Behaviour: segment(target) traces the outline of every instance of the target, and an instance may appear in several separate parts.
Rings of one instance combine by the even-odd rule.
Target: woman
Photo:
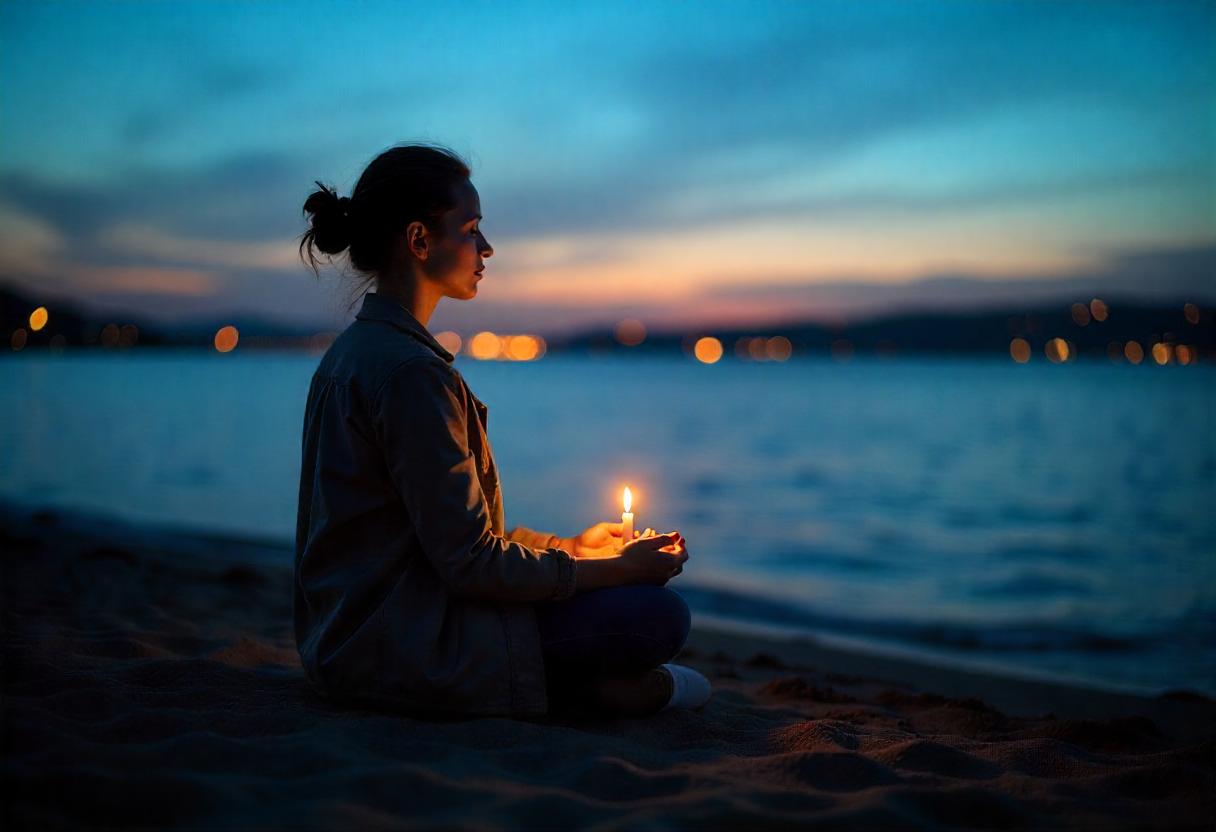
[[[673,707],[700,707],[709,697],[709,682],[696,671],[666,662],[680,651],[689,630],[689,610],[679,595],[663,587],[689,557],[679,532],[621,540],[621,524],[600,523],[569,539],[518,527],[504,533],[502,494],[486,428],[488,412],[453,366],[454,357],[425,328],[440,298],[473,299],[492,249],[481,230],[480,202],[466,163],[442,147],[395,146],[371,161],[348,199],[322,185],[304,203],[312,222],[299,247],[316,272],[315,248],[331,256],[347,250],[364,288],[374,284],[354,322],[333,342],[312,378],[305,414],[295,562],[294,615],[297,644],[308,679],[321,694],[338,701],[430,712],[531,717],[547,714],[552,706],[588,707],[613,715],[642,715]]]

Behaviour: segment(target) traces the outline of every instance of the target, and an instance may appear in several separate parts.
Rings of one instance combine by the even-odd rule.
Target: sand
[[[122,827],[241,828],[540,828],[544,829],[803,828],[1203,828],[1216,824],[1216,705],[1205,697],[1182,693],[1146,698],[963,672],[815,644],[725,632],[697,618],[680,662],[701,669],[715,684],[715,695],[702,711],[670,711],[645,719],[425,719],[332,707],[306,687],[291,633],[291,550],[275,542],[241,540],[110,522],[80,514],[23,511],[0,506],[0,549],[3,553],[3,658],[4,828]]]

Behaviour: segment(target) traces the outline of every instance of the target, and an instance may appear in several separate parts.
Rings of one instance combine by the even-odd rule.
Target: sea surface
[[[683,358],[548,357],[531,363],[457,362],[475,392],[489,407],[489,432],[503,482],[507,522],[568,535],[600,520],[620,520],[622,486],[633,489],[637,526],[684,532],[692,556],[682,575],[668,585],[684,594],[696,616],[811,633],[821,639],[948,662],[1151,693],[1182,689],[1216,693],[1216,366],[1015,363],[1007,359],[723,361],[705,366]],[[316,353],[137,351],[114,353],[21,353],[0,360],[0,498],[29,504],[84,508],[136,520],[293,540],[303,407]]]

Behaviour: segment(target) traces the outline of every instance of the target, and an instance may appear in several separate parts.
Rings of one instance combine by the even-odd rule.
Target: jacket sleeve
[[[506,535],[507,540],[521,543],[528,547],[536,549],[561,548],[561,538],[556,535],[531,529],[524,526],[518,526],[508,531]]]
[[[412,359],[396,367],[377,391],[372,405],[375,434],[384,452],[388,472],[414,526],[424,554],[455,597],[518,602],[565,599],[574,593],[576,561],[569,553],[555,547],[539,551],[493,533],[489,511],[478,476],[477,461],[467,444],[467,411],[462,384],[452,369],[439,359]]]

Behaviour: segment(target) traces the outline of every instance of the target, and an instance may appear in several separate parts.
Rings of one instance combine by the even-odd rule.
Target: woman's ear
[[[429,245],[425,224],[416,220],[407,226],[405,233],[406,246],[408,251],[421,260],[425,261],[429,252]]]

